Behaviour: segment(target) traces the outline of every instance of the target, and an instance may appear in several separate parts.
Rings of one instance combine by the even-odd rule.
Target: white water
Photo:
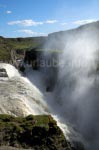
[[[49,112],[46,102],[44,100],[43,95],[40,91],[35,85],[31,84],[31,82],[26,78],[21,76],[15,67],[12,66],[8,64],[0,64],[0,68],[5,68],[6,70],[8,75],[8,79],[6,81],[4,77],[4,80],[0,80],[0,113],[5,113],[12,114],[16,116],[23,116],[31,114],[37,115],[38,114],[45,114]]]
[[[0,64],[0,68],[5,68],[10,79],[11,78],[16,77],[20,77],[20,75],[17,69],[13,66],[9,64],[1,63]]]

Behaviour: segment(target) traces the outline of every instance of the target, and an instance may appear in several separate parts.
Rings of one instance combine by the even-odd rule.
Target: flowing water
[[[21,76],[17,70],[12,66],[8,64],[0,64],[0,68],[5,68],[7,72],[8,76],[8,78],[0,78],[0,113],[5,113],[12,114],[17,116],[22,115],[35,114],[33,115],[41,114],[45,114],[49,112],[46,102],[43,99],[43,95],[38,88],[34,85],[26,78]]]

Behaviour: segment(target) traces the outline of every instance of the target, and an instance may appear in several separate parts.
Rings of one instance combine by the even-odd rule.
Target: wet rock
[[[7,69],[1,68],[0,69],[0,77],[8,77],[6,70]]]

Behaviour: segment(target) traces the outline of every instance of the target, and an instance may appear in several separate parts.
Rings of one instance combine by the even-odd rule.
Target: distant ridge
[[[90,23],[83,25],[80,26],[76,28],[64,31],[61,31],[48,34],[48,36],[32,37],[28,37],[24,38],[20,37],[16,38],[5,38],[1,36],[0,37],[0,61],[6,61],[7,59],[7,63],[11,58],[10,57],[10,51],[13,50],[22,50],[20,51],[26,50],[30,50],[32,48],[39,48],[37,47],[41,48],[45,46],[46,44],[46,48],[48,44],[49,47],[48,48],[55,49],[62,49],[63,47],[59,45],[64,45],[63,41],[61,40],[64,38],[66,38],[67,39],[69,35],[74,36],[77,34],[80,34],[87,31],[90,32],[88,31],[94,32],[95,35],[96,33],[98,37],[99,29],[99,21],[91,23]],[[51,43],[50,46],[49,45],[49,43]]]

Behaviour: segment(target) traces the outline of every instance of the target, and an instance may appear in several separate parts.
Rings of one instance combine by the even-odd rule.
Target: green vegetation
[[[16,117],[4,114],[1,114],[0,117],[0,146],[11,146],[21,148],[34,148],[34,150],[38,149],[43,150],[59,150],[61,149],[72,150],[69,142],[67,142],[62,132],[58,126],[57,125],[56,121],[49,115],[38,115],[36,116],[30,115],[24,118],[22,117]]]
[[[47,37],[39,37],[23,38],[6,38],[0,37],[0,61],[5,61],[9,62],[9,61],[11,58],[11,52],[12,50],[16,52],[17,50],[19,54],[23,53],[25,51],[23,50],[28,50],[32,48],[38,47],[42,47],[41,46],[44,42],[46,38]]]
[[[32,38],[10,38],[6,39],[7,43],[9,43],[9,45],[10,45],[15,49],[21,49],[19,50],[27,49],[40,46],[44,41],[45,39],[45,37],[34,37]]]
[[[6,61],[10,60],[10,46],[9,48],[4,38],[2,37],[0,37],[0,61],[3,60],[1,61]]]
[[[48,37],[39,37],[23,38],[8,38],[0,37],[0,61],[7,62],[11,62],[12,58],[13,60],[11,53],[13,50],[13,55],[17,57],[15,58],[23,58],[24,53],[26,50],[30,50],[34,48],[38,48],[36,49],[41,52],[44,51],[46,49],[42,49],[42,45],[46,42],[47,38]],[[54,49],[49,50],[51,49],[46,50],[47,51],[50,53],[60,53],[63,51],[56,49],[58,48],[54,48],[55,46],[52,48]]]

